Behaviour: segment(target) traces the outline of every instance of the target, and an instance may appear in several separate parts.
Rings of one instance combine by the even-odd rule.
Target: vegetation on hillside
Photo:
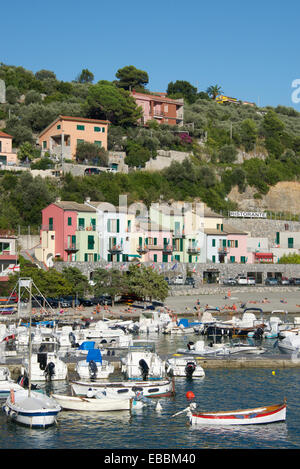
[[[0,228],[15,228],[19,225],[25,227],[29,225],[38,227],[41,222],[41,210],[58,196],[63,199],[81,202],[87,197],[100,201],[105,200],[117,205],[119,194],[127,194],[129,203],[140,199],[148,205],[157,200],[190,200],[198,198],[217,211],[235,208],[227,197],[232,187],[237,186],[242,193],[249,184],[256,189],[258,198],[267,193],[270,186],[284,180],[300,180],[300,114],[292,108],[282,106],[262,108],[241,104],[219,104],[215,102],[216,95],[222,91],[220,85],[212,85],[205,91],[199,91],[187,81],[179,80],[169,83],[166,91],[171,98],[184,98],[184,127],[171,126],[150,122],[146,128],[137,125],[142,112],[130,95],[130,90],[151,93],[146,87],[149,81],[148,73],[129,65],[117,70],[116,79],[110,82],[103,80],[94,83],[94,74],[86,69],[80,71],[72,82],[59,81],[53,71],[43,70],[34,73],[21,67],[0,64],[0,78],[6,82],[7,103],[0,105],[0,119],[6,124],[0,129],[11,134],[20,160],[31,164],[33,168],[45,168],[54,165],[50,158],[39,159],[40,153],[35,146],[35,136],[60,114],[107,119],[111,121],[108,142],[108,150],[127,152],[125,161],[130,168],[144,168],[149,158],[156,158],[158,150],[173,150],[186,152],[189,156],[183,163],[173,162],[168,168],[158,172],[133,171],[128,174],[104,174],[87,177],[74,177],[67,173],[61,180],[34,178],[29,174],[0,172]],[[78,162],[84,161],[84,155],[91,162],[107,165],[107,155],[90,145],[84,144],[78,151]]]

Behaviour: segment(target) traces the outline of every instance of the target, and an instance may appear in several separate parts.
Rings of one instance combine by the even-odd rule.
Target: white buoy
[[[156,411],[161,411],[162,409],[162,407],[159,401],[158,401],[156,405]]]

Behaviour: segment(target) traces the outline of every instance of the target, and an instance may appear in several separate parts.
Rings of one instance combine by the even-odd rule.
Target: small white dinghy
[[[23,389],[16,391],[11,390],[10,394],[2,408],[8,418],[20,424],[30,427],[47,427],[56,423],[56,418],[61,409],[61,408],[53,399],[42,393]]]
[[[134,404],[135,400],[131,398],[113,397],[100,396],[100,394],[94,397],[73,396],[53,394],[52,397],[54,398],[58,405],[67,410],[84,411],[103,412],[114,411],[131,410]]]
[[[185,409],[171,416],[174,417],[185,412],[186,412],[188,418],[191,425],[241,425],[264,424],[282,421],[286,420],[286,399],[284,402],[280,404],[267,406],[262,406],[255,408],[251,408],[232,411],[216,412],[208,412],[196,411],[197,403],[192,403]]]

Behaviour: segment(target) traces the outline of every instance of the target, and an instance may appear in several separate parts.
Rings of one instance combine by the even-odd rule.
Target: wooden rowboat
[[[192,403],[185,409],[173,415],[172,418],[182,413],[186,412],[191,425],[239,425],[262,424],[272,423],[286,420],[286,400],[281,404],[244,409],[232,411],[216,412],[200,412],[196,411],[196,403]]]
[[[131,410],[132,406],[133,400],[129,398],[115,399],[117,398],[102,398],[98,399],[94,397],[92,398],[84,398],[81,396],[70,396],[64,395],[52,394],[52,397],[58,404],[62,409],[80,411],[94,411],[101,412],[112,411],[127,410]]]

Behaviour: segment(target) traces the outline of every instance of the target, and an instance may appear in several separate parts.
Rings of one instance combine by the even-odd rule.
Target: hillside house
[[[109,121],[103,120],[89,119],[80,117],[60,116],[39,134],[38,142],[42,149],[42,154],[49,153],[60,161],[67,159],[75,159],[77,144],[81,142],[86,142],[93,143],[106,150],[107,150],[107,142]]]

